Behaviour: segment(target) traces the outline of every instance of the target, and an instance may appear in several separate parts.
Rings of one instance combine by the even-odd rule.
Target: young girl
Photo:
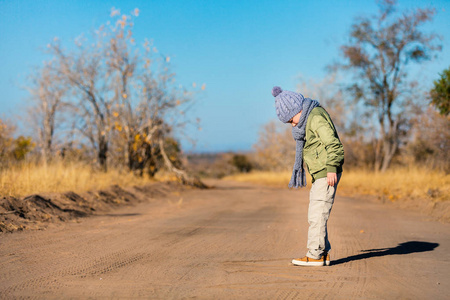
[[[289,187],[297,188],[306,186],[306,178],[303,166],[303,160],[312,178],[312,184],[308,214],[309,229],[308,234],[307,252],[305,257],[291,260],[294,265],[307,266],[322,266],[331,264],[329,252],[331,248],[328,238],[327,223],[333,204],[337,187],[341,176],[344,159],[344,150],[339,138],[335,127],[328,113],[320,105],[318,101],[303,97],[301,94],[289,91],[284,91],[277,86],[272,89],[272,94],[275,98],[276,113],[281,122],[291,124],[293,137],[296,142],[296,151],[295,162]]]

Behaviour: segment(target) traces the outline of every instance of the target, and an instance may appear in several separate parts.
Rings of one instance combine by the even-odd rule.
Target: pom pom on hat
[[[277,97],[282,91],[281,87],[277,86],[276,86],[274,87],[273,87],[272,91],[272,95],[275,97]]]

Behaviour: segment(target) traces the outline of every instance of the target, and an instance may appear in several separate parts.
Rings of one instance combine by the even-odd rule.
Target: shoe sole
[[[292,262],[293,265],[302,266],[324,266],[327,264],[322,261],[320,262],[305,262],[293,259]]]

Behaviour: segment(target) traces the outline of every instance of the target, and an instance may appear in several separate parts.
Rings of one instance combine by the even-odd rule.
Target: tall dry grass
[[[287,187],[291,176],[291,172],[282,172],[260,171],[253,171],[249,173],[240,173],[227,176],[222,179],[227,180],[231,180],[243,182],[247,182],[269,186],[276,187]],[[307,177],[308,182],[311,182],[311,177]]]
[[[416,167],[410,167],[406,168],[398,168],[389,170],[383,173],[378,173],[366,170],[345,170],[339,185],[339,194],[350,196],[363,195],[371,195],[381,197],[390,201],[405,200],[412,198],[433,201],[446,201],[450,200],[450,174],[445,174],[445,172]],[[287,187],[291,174],[290,172],[254,172],[246,174],[238,174],[226,177],[225,179],[230,180],[249,182],[271,186]],[[307,177],[309,187],[311,183],[311,177]]]
[[[413,199],[426,199],[436,201],[443,201],[450,200],[450,174],[440,171],[417,167],[409,167],[407,168],[394,168],[383,173],[379,173],[361,170],[351,170],[344,173],[339,188],[345,194],[359,194],[372,195],[382,197],[391,201]]]
[[[64,162],[60,161],[45,165],[39,165],[31,163],[17,165],[6,169],[0,170],[0,196],[24,196],[39,193],[55,193],[71,191],[78,192],[101,189],[116,184],[123,186],[132,185],[141,185],[155,181],[146,177],[140,177],[127,172],[115,169],[111,169],[106,173],[94,170],[91,166],[80,162]]]

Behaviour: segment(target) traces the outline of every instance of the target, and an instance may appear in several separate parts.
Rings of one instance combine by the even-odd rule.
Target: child
[[[306,178],[303,166],[303,161],[305,162],[308,170],[312,177],[312,184],[308,214],[309,229],[308,234],[307,253],[305,257],[291,260],[294,265],[307,266],[322,266],[331,264],[329,252],[331,248],[328,238],[327,229],[327,223],[334,200],[337,186],[341,176],[344,159],[344,150],[339,138],[335,127],[329,115],[320,105],[318,101],[304,98],[301,94],[289,91],[284,91],[279,87],[273,87],[272,94],[275,98],[276,112],[278,117],[282,122],[291,124],[293,137],[296,142],[296,151],[295,162],[289,187],[297,188],[306,186]]]

